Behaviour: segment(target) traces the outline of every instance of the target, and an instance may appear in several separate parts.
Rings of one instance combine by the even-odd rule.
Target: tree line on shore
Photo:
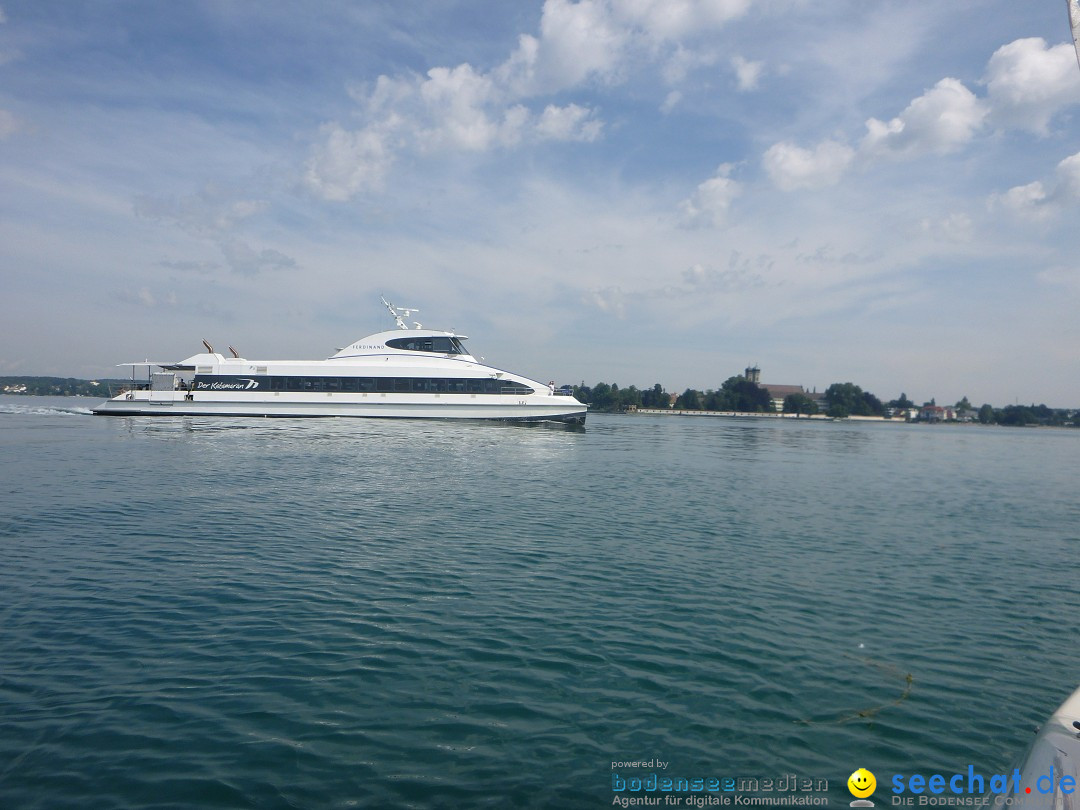
[[[82,379],[40,376],[2,376],[0,380],[0,394],[34,395],[43,396],[99,396],[103,398],[110,396],[110,390],[116,390],[120,385],[130,384],[130,380],[118,379],[103,379],[91,381]]]
[[[776,411],[768,389],[740,375],[728,378],[719,388],[702,391],[689,388],[674,397],[659,382],[650,388],[640,389],[633,385],[621,389],[616,383],[573,386],[574,395],[596,412],[621,412],[638,408],[763,413]],[[819,398],[802,393],[789,394],[783,401],[782,412],[801,415],[825,414],[832,417],[871,416],[906,419],[910,410],[920,408],[902,392],[898,398],[885,402],[852,382],[831,384]],[[986,403],[976,409],[966,397],[949,407],[957,420],[988,424],[1017,425],[1080,426],[1080,412],[1069,409],[1052,409],[1045,405],[1010,405],[998,408]],[[932,399],[922,405],[937,405]]]
[[[766,387],[757,384],[743,376],[734,376],[725,381],[718,389],[702,391],[688,388],[674,399],[659,382],[650,388],[640,389],[633,385],[623,388],[614,383],[572,386],[574,395],[597,412],[620,412],[637,408],[752,412],[774,412],[773,402]],[[907,411],[918,406],[903,393],[896,399],[884,403],[871,393],[852,383],[833,383],[818,400],[799,393],[789,394],[783,401],[783,412],[804,415],[823,413],[833,417],[891,415],[895,418],[905,418]],[[999,409],[987,403],[976,409],[965,397],[952,407],[957,419],[985,424],[1019,425],[1080,426],[1080,412],[1068,409],[1052,409],[1045,405],[1010,405]],[[31,376],[0,376],[0,394],[109,397],[110,391],[130,381],[119,379],[105,379],[94,381],[71,378]],[[932,400],[927,405],[937,404]]]

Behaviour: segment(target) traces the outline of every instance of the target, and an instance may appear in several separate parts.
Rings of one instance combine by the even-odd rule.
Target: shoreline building
[[[784,401],[788,395],[797,394],[805,396],[816,404],[819,410],[823,412],[828,408],[824,398],[824,393],[820,394],[815,391],[808,391],[801,385],[761,383],[761,369],[756,366],[748,366],[744,371],[744,377],[749,381],[768,391],[774,410],[778,412],[783,412]]]

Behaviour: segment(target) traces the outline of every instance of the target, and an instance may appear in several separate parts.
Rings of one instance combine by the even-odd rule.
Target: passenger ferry
[[[369,417],[467,419],[584,423],[587,407],[563,389],[481,363],[463,346],[466,336],[447,331],[424,329],[418,322],[409,327],[404,320],[417,310],[396,307],[382,299],[395,321],[396,329],[363,337],[323,361],[247,360],[230,347],[231,358],[216,352],[204,341],[206,351],[178,362],[125,363],[121,365],[147,369],[148,382],[135,384],[93,409],[94,414],[131,416],[168,415],[290,417]]]

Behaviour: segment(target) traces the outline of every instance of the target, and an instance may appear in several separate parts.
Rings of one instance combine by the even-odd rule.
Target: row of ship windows
[[[272,376],[269,380],[269,391],[344,392],[444,393],[455,394],[479,393],[490,394],[526,395],[534,393],[534,389],[519,383],[488,378],[484,379],[469,378],[465,379],[392,377],[294,377]]]

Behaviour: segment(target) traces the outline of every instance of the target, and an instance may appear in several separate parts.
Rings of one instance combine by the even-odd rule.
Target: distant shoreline
[[[835,417],[830,417],[824,414],[807,414],[801,415],[793,413],[767,412],[716,411],[674,409],[639,408],[620,412],[629,415],[643,414],[648,415],[677,415],[739,418],[750,417],[754,418],[811,419],[819,421],[835,421]],[[884,417],[856,417],[885,421]]]
[[[1001,421],[1001,411],[995,408],[993,421],[984,422],[980,419],[954,419],[928,420],[866,415],[831,416],[825,413],[810,414],[775,411],[711,410],[626,405],[624,410],[591,404],[591,413],[613,413],[670,416],[781,419],[898,424],[994,424],[1017,427],[1058,427],[1075,430],[1080,429],[1080,412],[1057,408],[1058,424],[1047,424],[1045,415],[1032,414],[1027,422]],[[0,394],[15,396],[57,396],[107,400],[123,387],[131,384],[131,379],[105,378],[96,380],[22,375],[0,376]],[[1045,406],[1033,406],[1031,410],[1051,411]],[[1013,406],[1006,406],[1005,412],[1013,410]]]
[[[1003,427],[1049,429],[1076,432],[1076,427],[1064,425],[1042,425],[1038,424],[1016,425],[970,421],[945,420],[932,422],[876,416],[863,416],[831,417],[824,414],[808,414],[753,412],[711,411],[701,411],[678,409],[644,409],[640,408],[632,411],[617,411],[597,412],[631,416],[640,415],[649,415],[701,417],[750,418],[779,419],[805,421],[851,423],[876,423],[900,425],[946,425],[970,427]]]

